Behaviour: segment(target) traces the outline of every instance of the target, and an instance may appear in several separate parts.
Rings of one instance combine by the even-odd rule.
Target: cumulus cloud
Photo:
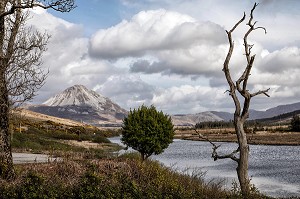
[[[107,81],[102,84],[99,84],[95,86],[94,90],[107,96],[111,96],[111,99],[116,102],[121,106],[128,110],[131,108],[135,108],[143,104],[149,105],[151,100],[152,100],[155,89],[154,87],[150,85],[143,81],[140,77],[132,75],[113,75],[107,79]]]
[[[259,68],[262,72],[271,72],[274,74],[276,74],[295,69],[299,69],[300,67],[300,49],[297,47],[285,47],[287,48],[280,49],[266,55],[262,61]]]
[[[108,29],[102,29],[95,33],[90,40],[90,45],[89,52],[94,57],[112,59],[116,59],[121,57],[132,56],[132,57],[141,56],[150,51],[157,51],[175,49],[189,48],[191,45],[208,44],[212,45],[224,42],[225,38],[224,31],[219,25],[209,22],[198,22],[190,16],[174,12],[161,9],[157,10],[143,11],[133,16],[129,22],[125,20],[115,26]]]
[[[172,87],[160,91],[158,90],[153,98],[152,103],[164,111],[169,112],[172,110],[171,114],[188,113],[197,113],[202,111],[217,110],[221,107],[228,107],[232,108],[232,104],[231,106],[229,101],[223,99],[227,97],[224,93],[224,88],[212,88],[208,86],[199,86],[183,85],[176,87]]]
[[[97,83],[105,82],[110,75],[117,73],[114,66],[110,62],[103,60],[96,60],[88,56],[88,38],[84,37],[83,27],[79,25],[71,23],[55,17],[47,12],[46,10],[36,8],[31,14],[27,24],[42,32],[45,32],[51,36],[47,46],[48,50],[43,54],[43,67],[45,71],[49,70],[48,78],[47,78],[46,83],[39,92],[39,94],[35,99],[39,104],[54,94],[63,90],[75,84],[83,84],[88,87],[92,87]]]
[[[148,74],[155,73],[162,73],[166,75],[174,74],[181,75],[200,75],[208,77],[214,76],[214,74],[221,70],[225,56],[227,45],[212,46],[208,45],[201,45],[199,46],[194,46],[187,49],[180,49],[168,50],[157,52],[157,57],[159,61],[139,60],[134,63],[130,66],[130,71]]]
[[[210,1],[196,0],[191,1],[147,0],[148,4],[154,5],[169,5],[168,9],[161,9],[141,11],[132,17],[106,29],[101,29],[88,39],[84,34],[83,26],[71,23],[55,17],[43,10],[37,10],[29,22],[38,29],[45,30],[52,35],[48,46],[48,50],[44,56],[44,68],[51,70],[46,84],[41,90],[37,101],[41,101],[73,84],[83,84],[110,98],[126,109],[138,107],[143,104],[149,105],[153,104],[162,110],[170,114],[183,113],[195,113],[208,110],[233,110],[233,104],[228,94],[223,92],[228,88],[222,69],[223,64],[228,48],[228,44],[224,28],[218,23],[230,28],[236,20],[240,19],[240,13],[251,8],[250,3],[240,2],[233,6],[225,5],[224,1],[218,1],[218,6]],[[249,38],[251,44],[255,44],[252,50],[256,55],[256,60],[249,79],[249,90],[254,92],[263,89],[270,88],[271,99],[261,95],[253,99],[251,108],[264,109],[284,103],[290,103],[298,101],[300,97],[299,82],[300,67],[299,32],[296,25],[300,17],[291,13],[277,13],[282,9],[277,9],[269,16],[265,13],[270,13],[270,7],[263,9],[261,4],[256,11],[260,25],[268,24],[267,29],[269,34],[265,35],[259,31]],[[243,42],[241,38],[245,29],[241,28],[234,34],[235,48],[230,65],[233,79],[237,79],[246,65],[243,47]],[[142,1],[128,0],[123,0],[124,5],[138,6]],[[267,6],[273,5],[276,1],[265,1]],[[228,15],[223,12],[224,8],[228,9]],[[207,21],[203,22],[203,19],[214,21],[215,23]],[[167,77],[171,80],[166,82]],[[258,14],[260,8],[262,13]]]

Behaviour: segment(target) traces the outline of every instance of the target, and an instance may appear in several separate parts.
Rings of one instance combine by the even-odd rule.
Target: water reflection
[[[268,195],[277,197],[300,196],[300,158],[299,154],[300,150],[300,146],[271,146],[251,145],[250,148],[249,173],[255,186],[262,192]],[[231,183],[236,177],[235,167],[237,166],[235,162],[229,159],[214,161],[211,157],[212,148],[210,144],[206,142],[178,140],[174,140],[174,141],[165,151],[165,152],[157,156],[150,156],[154,159],[158,160],[164,164],[182,171],[198,169],[207,172],[206,175],[207,180],[216,179],[226,179],[226,187],[231,187]],[[220,152],[231,152],[237,148],[237,144],[233,143],[221,143],[222,145],[219,149]],[[111,138],[111,141],[120,144],[120,137]]]

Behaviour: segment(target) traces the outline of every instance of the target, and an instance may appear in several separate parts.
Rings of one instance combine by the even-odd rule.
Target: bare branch
[[[223,66],[223,71],[225,74],[225,76],[230,88],[229,92],[231,96],[234,101],[236,107],[236,111],[235,114],[241,114],[239,113],[240,107],[240,103],[235,93],[236,87],[231,77],[231,75],[229,69],[229,64],[233,51],[234,47],[234,43],[232,39],[232,32],[244,21],[246,16],[245,11],[244,14],[242,18],[236,23],[230,31],[226,31],[228,37],[229,45],[229,49],[225,60]]]
[[[265,33],[266,35],[267,33],[267,31],[265,27],[257,27],[252,30],[263,29]]]
[[[237,162],[239,161],[239,158],[235,157],[235,154],[239,152],[239,148],[233,151],[232,153],[224,155],[220,155],[217,153],[217,149],[222,145],[217,145],[211,141],[207,138],[208,137],[203,136],[200,132],[199,133],[195,127],[194,130],[198,135],[200,139],[203,139],[209,142],[213,147],[212,146],[213,151],[212,153],[212,157],[214,160],[215,161],[219,159],[227,159],[229,158]]]
[[[250,96],[252,97],[262,94],[267,95],[265,96],[269,97],[271,96],[266,93],[271,89],[269,88],[265,90],[261,90],[257,92],[251,94]]]
[[[62,12],[69,12],[75,8],[76,7],[75,4],[74,0],[52,0],[48,1],[44,0],[36,1],[32,0],[29,0],[25,1],[21,2],[23,3],[16,4],[12,4],[10,8],[6,11],[0,14],[0,19],[6,16],[13,14],[17,10],[32,8],[36,7],[40,7],[44,9],[48,9],[50,8],[57,11]]]
[[[226,155],[218,155],[216,149],[217,151],[217,148],[213,148],[213,152],[212,157],[214,158],[214,162],[215,161],[219,159],[227,159],[229,158],[233,160],[238,163],[239,162],[239,158],[238,158],[234,155],[240,152],[239,147],[231,153]]]

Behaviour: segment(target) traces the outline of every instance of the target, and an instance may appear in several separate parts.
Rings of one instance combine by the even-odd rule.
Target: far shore
[[[281,132],[277,131],[273,132],[265,131],[259,131],[247,134],[248,140],[248,144],[259,145],[287,145],[300,146],[300,132]],[[204,130],[198,130],[203,136],[211,141],[216,142],[237,142],[237,139],[233,129],[208,129]],[[175,132],[175,138],[178,139],[190,140],[199,141],[207,141],[206,139],[200,138],[198,134],[192,129],[188,130],[178,130],[178,128]]]

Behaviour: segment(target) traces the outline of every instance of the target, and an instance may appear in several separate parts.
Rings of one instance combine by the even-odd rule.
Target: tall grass
[[[98,160],[81,160],[81,161],[69,159],[64,161],[44,164],[18,165],[16,168],[17,172],[17,178],[12,182],[0,181],[0,198],[96,198],[123,198],[142,199],[155,198],[160,199],[167,198],[185,199],[228,198],[240,198],[238,194],[224,190],[219,184],[205,183],[201,175],[196,175],[190,176],[178,173],[162,165],[158,162],[149,160],[142,162],[139,160],[139,156],[133,155],[128,155],[115,158]],[[265,197],[257,195],[253,198],[265,198]]]

